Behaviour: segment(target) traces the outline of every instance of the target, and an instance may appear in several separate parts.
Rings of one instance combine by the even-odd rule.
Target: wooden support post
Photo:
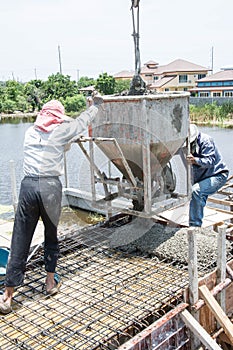
[[[69,186],[68,178],[67,163],[66,151],[64,151],[64,173],[65,183],[65,187],[68,188]]]
[[[225,333],[229,339],[232,345],[233,345],[233,325],[230,320],[220,306],[214,297],[206,286],[207,285],[204,285],[198,288],[206,304],[212,312],[217,320],[224,330]]]
[[[181,317],[183,321],[186,325],[191,331],[200,341],[207,349],[212,350],[221,350],[221,348],[219,346],[211,337],[206,331],[196,320],[187,310],[185,310],[181,312]]]
[[[226,225],[222,225],[218,227],[218,234],[217,245],[218,249],[217,260],[217,284],[219,284],[224,281],[225,281],[226,277]],[[221,307],[225,312],[226,310],[226,293],[224,288],[221,293],[217,296],[217,299]]]
[[[197,258],[197,245],[196,232],[196,228],[192,227],[190,228],[189,228],[187,232],[188,236],[188,261],[189,283],[189,302],[191,306],[195,304],[198,300],[198,279]],[[190,335],[191,343],[191,349],[196,349],[200,344],[199,338],[195,336],[195,332],[193,337],[193,334]],[[191,310],[192,315],[194,319],[195,319],[197,323],[199,320],[199,312],[194,311],[196,310]]]
[[[147,144],[142,146],[143,162],[143,172],[144,192],[144,210],[146,214],[150,214],[151,212],[151,192],[152,194],[151,185],[151,170],[150,151],[150,146],[147,142]]]
[[[89,147],[90,161],[90,165],[91,183],[92,196],[92,200],[95,204],[96,200],[96,193],[95,182],[95,178],[94,165],[93,167],[94,161],[94,147],[93,142],[91,139],[89,142]]]
[[[15,167],[15,163],[14,160],[10,160],[10,170],[11,178],[12,194],[12,199],[14,211],[14,213],[16,213],[18,202],[17,196],[16,183]]]
[[[233,205],[230,205],[230,211],[233,212]],[[229,220],[232,222],[230,223],[233,223],[233,219]]]
[[[188,231],[188,262],[189,282],[189,301],[191,305],[195,304],[198,300],[198,280],[197,259],[197,241],[195,233],[196,228],[189,228]]]

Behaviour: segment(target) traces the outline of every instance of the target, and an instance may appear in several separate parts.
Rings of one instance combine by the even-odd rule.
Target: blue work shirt
[[[199,132],[197,139],[196,149],[193,155],[197,164],[192,165],[193,175],[193,183],[201,182],[200,181],[223,172],[228,172],[229,170],[224,162],[220,153],[212,138],[209,135]]]

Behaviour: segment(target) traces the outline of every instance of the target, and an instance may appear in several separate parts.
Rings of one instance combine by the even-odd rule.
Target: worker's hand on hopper
[[[193,165],[193,164],[197,164],[196,161],[195,157],[191,154],[188,154],[186,158],[188,163],[188,164]]]
[[[87,107],[89,107],[93,105],[93,98],[89,96],[86,101],[87,101]]]
[[[104,102],[103,99],[100,94],[96,91],[95,90],[92,94],[92,96],[87,98],[87,103],[88,107],[92,106],[93,105],[97,107],[98,107]]]
[[[93,105],[97,107],[98,107],[104,102],[102,97],[101,96],[98,92],[94,92],[93,95]]]

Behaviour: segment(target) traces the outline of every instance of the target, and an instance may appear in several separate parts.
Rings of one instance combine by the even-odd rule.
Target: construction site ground
[[[57,270],[62,279],[61,291],[56,295],[48,298],[44,289],[45,275],[43,257],[43,225],[39,222],[34,239],[33,246],[38,246],[28,264],[24,284],[15,291],[13,303],[13,312],[5,316],[1,316],[0,339],[1,350],[26,349],[40,350],[45,349],[116,349],[141,331],[183,302],[184,291],[189,286],[188,266],[187,228],[162,224],[148,219],[119,216],[116,220],[95,225],[78,224],[76,214],[69,209],[65,214],[69,217],[69,226],[62,219],[59,226],[60,254]],[[199,271],[199,278],[204,276],[215,269],[217,252],[216,233],[211,226],[197,231]],[[13,223],[13,219],[0,221],[1,246],[9,245]],[[183,324],[176,322],[171,331],[182,334],[183,345],[189,341]],[[232,241],[227,241],[227,261],[232,260],[233,254]],[[179,349],[187,349],[185,344]]]

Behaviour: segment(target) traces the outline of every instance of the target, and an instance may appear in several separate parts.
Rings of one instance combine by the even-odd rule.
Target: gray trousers
[[[8,262],[5,281],[5,286],[14,287],[21,285],[23,283],[27,260],[33,235],[39,219],[41,216],[44,226],[44,252],[45,270],[48,272],[55,272],[59,251],[57,235],[57,228],[59,221],[61,210],[62,186],[58,177],[25,177],[21,183],[18,205],[15,217],[11,244],[9,260]]]

